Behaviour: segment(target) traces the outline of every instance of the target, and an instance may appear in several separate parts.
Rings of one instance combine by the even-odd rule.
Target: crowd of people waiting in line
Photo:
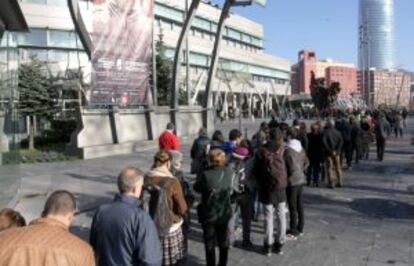
[[[250,238],[252,221],[257,221],[263,214],[264,228],[263,253],[270,257],[272,253],[283,254],[283,247],[287,240],[295,240],[303,235],[305,223],[303,196],[304,185],[319,187],[326,178],[328,188],[343,187],[342,163],[350,171],[353,164],[369,158],[370,143],[376,140],[378,160],[383,161],[386,139],[394,129],[396,137],[403,134],[402,124],[406,124],[400,113],[392,114],[397,122],[389,124],[387,113],[377,111],[363,116],[342,114],[335,119],[313,122],[308,133],[307,123],[294,120],[292,126],[273,117],[269,123],[263,122],[251,140],[244,138],[238,129],[230,130],[228,142],[220,131],[215,131],[210,140],[205,129],[201,129],[191,148],[191,173],[197,176],[192,186],[183,173],[179,139],[174,133],[174,125],[169,123],[166,130],[159,138],[159,150],[154,157],[154,162],[150,171],[145,173],[136,167],[128,167],[122,170],[117,179],[118,192],[112,202],[99,206],[92,220],[89,245],[68,231],[77,210],[76,198],[71,192],[63,190],[55,191],[47,198],[41,217],[27,225],[21,214],[11,209],[0,210],[0,265],[186,265],[190,219],[190,209],[195,203],[194,191],[201,195],[196,211],[203,233],[207,266],[217,265],[215,246],[219,246],[218,265],[227,265],[229,250],[236,243],[238,223],[241,217],[242,240],[241,247],[249,250],[254,246]],[[287,224],[287,213],[289,213],[289,228]]]

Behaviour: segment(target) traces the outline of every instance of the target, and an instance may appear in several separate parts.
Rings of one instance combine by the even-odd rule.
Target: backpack
[[[197,207],[197,211],[199,222],[202,224],[208,223],[209,224],[214,224],[216,223],[221,224],[227,222],[231,218],[232,214],[230,199],[228,191],[216,191],[215,189],[211,189],[206,200],[201,202]],[[224,172],[222,172],[219,182],[223,180],[224,176]]]
[[[264,153],[265,168],[267,175],[267,182],[270,187],[268,189],[284,189],[287,185],[287,171],[284,159],[284,154],[286,150],[286,147],[282,147],[277,151],[271,151],[267,149],[263,149]]]
[[[158,185],[149,184],[148,180],[146,184],[144,184],[141,199],[143,203],[143,208],[152,218],[155,225],[160,236],[164,236],[168,234],[169,230],[173,223],[170,209],[169,208],[165,188],[168,183],[168,179],[166,178],[161,180]]]
[[[235,162],[233,167],[232,184],[232,195],[239,195],[245,192],[246,190],[246,174],[244,162]]]
[[[196,143],[197,147],[195,157],[192,161],[191,164],[191,171],[190,169],[191,174],[198,174],[202,171],[206,169],[208,166],[208,152],[210,148],[210,141],[207,139],[203,141],[199,140]]]

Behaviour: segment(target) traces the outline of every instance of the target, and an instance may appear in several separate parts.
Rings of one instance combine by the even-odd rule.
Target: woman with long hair
[[[172,219],[172,224],[166,234],[160,234],[160,238],[163,250],[163,265],[181,265],[184,263],[186,256],[186,250],[182,226],[184,221],[183,218],[188,209],[181,185],[178,179],[171,173],[172,161],[172,157],[170,153],[165,151],[158,151],[154,158],[154,163],[151,171],[146,176],[146,181],[165,190],[168,208]]]

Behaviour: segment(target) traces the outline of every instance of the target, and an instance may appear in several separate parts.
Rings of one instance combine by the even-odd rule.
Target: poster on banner
[[[153,27],[153,16],[154,4],[153,0],[93,0],[92,19],[92,75],[93,87],[91,92],[90,101],[91,105],[113,105],[130,106],[145,105],[147,102],[147,94],[149,90],[149,79],[151,71]]]

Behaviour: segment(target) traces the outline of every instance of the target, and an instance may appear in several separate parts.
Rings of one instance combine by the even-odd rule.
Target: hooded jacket
[[[302,146],[300,140],[293,139],[288,141],[286,150],[284,155],[285,159],[288,176],[288,186],[294,186],[301,185],[306,183],[305,175],[305,171],[309,165],[309,161],[307,157],[306,153]]]

